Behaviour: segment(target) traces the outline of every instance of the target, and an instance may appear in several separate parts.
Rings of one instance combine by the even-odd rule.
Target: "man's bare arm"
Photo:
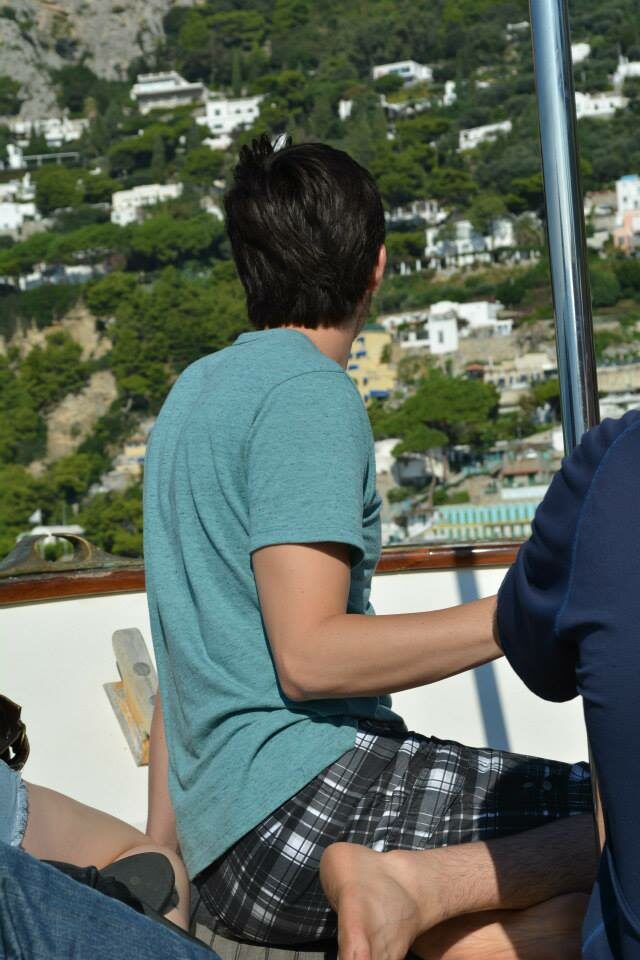
[[[156,843],[166,845],[177,852],[178,846],[175,817],[169,793],[168,782],[168,757],[161,700],[159,690],[156,695],[150,734],[150,748],[148,786],[148,816],[146,832]]]
[[[458,607],[416,614],[369,616],[346,613],[350,576],[348,548],[339,544],[326,543],[307,545],[288,544],[265,547],[255,552],[252,559],[262,612],[283,692],[291,699],[298,700],[352,696],[373,696],[424,685],[495,659],[502,654],[494,630],[495,597],[471,602]]]

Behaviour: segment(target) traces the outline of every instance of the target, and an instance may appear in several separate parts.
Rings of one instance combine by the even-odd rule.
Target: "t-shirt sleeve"
[[[250,543],[251,552],[268,545],[287,543],[335,542],[350,546],[352,564],[359,562],[364,553],[363,526],[363,500],[369,448],[368,422],[361,399],[346,376],[338,371],[321,371],[298,375],[275,387],[268,395],[252,426],[247,454]]]
[[[573,631],[562,626],[569,621],[564,617],[575,570],[579,529],[584,516],[584,508],[595,478],[619,437],[640,425],[640,415],[635,411],[618,420],[607,420],[587,433],[571,455],[565,459],[535,515],[530,539],[522,546],[515,562],[508,572],[498,594],[497,619],[500,642],[512,667],[533,692],[547,700],[562,701],[573,698],[577,693],[576,668],[577,651]],[[615,489],[608,493],[615,498]]]

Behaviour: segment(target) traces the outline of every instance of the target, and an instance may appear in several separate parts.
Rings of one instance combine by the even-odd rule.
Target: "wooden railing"
[[[120,569],[116,567],[60,571],[53,566],[51,572],[26,573],[0,578],[0,606],[113,594],[143,592],[145,588],[144,568],[142,562]],[[488,567],[507,567],[514,561],[520,544],[512,542],[399,547],[384,548],[376,573],[379,576],[421,571],[438,571]]]

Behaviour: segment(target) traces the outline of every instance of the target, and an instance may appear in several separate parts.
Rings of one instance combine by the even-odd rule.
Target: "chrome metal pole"
[[[599,410],[583,211],[583,201],[580,181],[570,37],[567,0],[530,0],[531,31],[538,102],[547,227],[555,320],[560,396],[565,449],[570,454],[588,428],[599,422]]]
[[[554,307],[561,410],[565,450],[569,454],[579,442],[585,431],[599,422],[599,407],[581,185],[580,181],[570,35],[567,0],[530,0],[530,16],[539,117],[548,242]],[[600,851],[604,845],[605,831],[595,766],[590,754],[597,839]]]

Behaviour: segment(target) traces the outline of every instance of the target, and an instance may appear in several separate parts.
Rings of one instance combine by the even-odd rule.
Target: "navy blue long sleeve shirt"
[[[608,838],[583,933],[583,957],[595,960],[613,957],[640,960],[640,413],[634,410],[618,421],[607,420],[586,434],[577,449],[563,462],[534,518],[532,536],[522,547],[499,592],[497,616],[500,639],[509,662],[530,689],[545,700],[561,701],[582,695],[587,728],[599,779]]]

